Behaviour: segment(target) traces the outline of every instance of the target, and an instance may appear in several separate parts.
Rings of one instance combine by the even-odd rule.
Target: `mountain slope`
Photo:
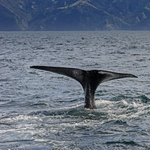
[[[79,0],[21,0],[0,0],[0,30],[127,30],[125,29],[134,30],[138,29],[141,30],[150,30],[150,4],[149,0],[143,0],[139,1],[135,0]]]

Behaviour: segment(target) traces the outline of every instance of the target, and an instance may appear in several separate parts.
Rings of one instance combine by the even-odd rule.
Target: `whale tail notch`
[[[86,71],[88,70],[83,70],[75,68],[58,67],[42,66],[31,66],[30,68],[38,69],[43,70],[49,71],[63,75],[70,77],[78,81],[82,86],[84,90],[85,96],[85,106],[83,107],[92,109],[96,108],[95,103],[95,92],[97,88],[101,83],[112,80],[117,79],[131,77],[136,78],[138,77],[132,74],[123,73],[109,72],[111,71],[98,70],[92,70]]]

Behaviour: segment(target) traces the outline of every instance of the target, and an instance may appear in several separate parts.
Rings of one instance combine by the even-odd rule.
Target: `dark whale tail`
[[[119,73],[107,71],[101,70],[83,70],[75,68],[56,67],[45,66],[33,66],[29,67],[32,68],[44,70],[49,71],[60,74],[70,77],[78,81],[82,86],[84,90],[85,96],[85,103],[84,107],[87,108],[94,109],[96,108],[95,103],[95,92],[99,84],[100,84],[107,81],[117,79],[129,77],[133,77],[136,78],[138,77],[132,74],[120,73]]]

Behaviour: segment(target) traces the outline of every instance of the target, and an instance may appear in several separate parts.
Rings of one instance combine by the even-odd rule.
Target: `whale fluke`
[[[94,109],[96,108],[95,103],[95,92],[97,88],[101,83],[112,80],[117,79],[131,77],[136,78],[138,77],[132,74],[122,73],[118,73],[109,71],[99,70],[85,70],[74,68],[59,67],[43,66],[31,66],[30,68],[38,69],[43,70],[49,71],[60,74],[70,77],[78,81],[82,86],[84,90],[85,98],[85,103],[84,107],[87,108]]]

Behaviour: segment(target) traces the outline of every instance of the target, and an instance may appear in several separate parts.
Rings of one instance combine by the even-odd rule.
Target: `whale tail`
[[[58,67],[42,66],[31,66],[30,68],[38,69],[43,70],[49,71],[60,74],[70,77],[78,81],[82,86],[84,90],[85,96],[85,106],[83,107],[92,109],[96,108],[95,103],[95,92],[97,88],[99,85],[100,84],[107,81],[117,79],[131,77],[137,78],[138,77],[132,74],[120,73],[119,73],[107,71],[101,70],[83,70],[75,68]]]

